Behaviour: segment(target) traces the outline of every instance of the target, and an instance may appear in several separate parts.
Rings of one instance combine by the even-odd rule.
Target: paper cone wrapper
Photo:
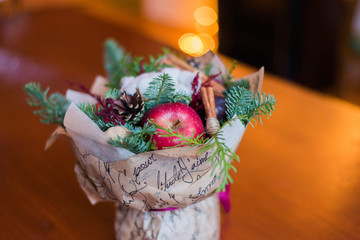
[[[135,154],[125,149],[108,145],[109,138],[89,117],[75,105],[80,102],[96,103],[95,99],[88,95],[69,90],[67,96],[72,102],[65,115],[64,124],[67,133],[72,140],[73,149],[78,161],[75,168],[76,175],[80,185],[93,205],[99,201],[115,201],[134,209],[142,211],[167,208],[183,208],[201,201],[213,195],[224,179],[220,177],[221,168],[215,166],[219,159],[216,155],[212,163],[209,159],[215,150],[202,151],[203,145],[168,149]],[[245,128],[239,119],[236,118],[222,127],[218,134],[222,136],[227,147],[235,152],[245,132]],[[262,68],[257,72],[242,78],[248,80],[254,92],[259,91],[261,87],[264,73],[264,69]],[[106,79],[97,77],[91,90],[98,94],[103,94],[107,90],[98,86],[104,86]],[[212,61],[219,60],[216,55],[210,54]],[[226,159],[229,163],[234,159]]]
[[[76,106],[72,104],[67,111],[64,122],[67,132],[72,140],[73,149],[78,160],[75,169],[76,175],[81,186],[93,204],[99,201],[115,201],[134,209],[145,211],[153,209],[172,208],[182,208],[198,202],[212,196],[220,185],[223,179],[219,179],[220,167],[214,168],[219,156],[215,156],[214,164],[207,160],[212,156],[213,151],[206,151],[200,154],[199,153],[203,146],[177,148],[134,154],[125,149],[113,147],[107,144],[109,138]],[[221,133],[225,140],[226,145],[235,151],[243,136],[245,129],[240,120],[236,119],[221,129]]]
[[[215,194],[223,179],[219,177],[221,169],[215,166],[219,158],[215,155],[214,162],[208,161],[214,150],[201,151],[204,145],[184,147],[147,152],[139,154],[135,154],[125,149],[112,146],[108,144],[109,138],[87,115],[78,108],[75,104],[82,102],[96,103],[96,100],[89,95],[70,90],[67,93],[67,97],[72,103],[65,114],[64,123],[66,133],[58,129],[47,142],[48,148],[58,134],[66,134],[70,137],[72,147],[77,159],[75,171],[78,182],[92,204],[102,201],[113,201],[117,203],[115,224],[117,239],[219,239],[219,210],[217,197]],[[224,142],[231,150],[235,152],[245,132],[245,128],[239,119],[235,118],[231,123],[224,125],[218,134],[222,135]],[[249,80],[251,89],[255,92],[261,89],[264,71],[262,67],[257,73],[241,78]],[[107,90],[103,87],[106,79],[98,76],[92,88],[93,93],[103,95]],[[172,211],[147,211],[167,208],[179,208]],[[229,163],[233,159],[227,159]]]

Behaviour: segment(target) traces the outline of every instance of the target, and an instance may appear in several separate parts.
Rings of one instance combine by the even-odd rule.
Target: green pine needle
[[[226,108],[226,114],[228,120],[232,119],[235,115],[240,116],[246,116],[241,120],[245,126],[249,121],[252,126],[251,120],[259,121],[262,125],[261,117],[264,116],[268,118],[274,110],[276,104],[276,100],[273,95],[262,93],[263,94],[258,93],[254,94],[249,90],[239,85],[235,85],[229,89],[225,92]]]
[[[109,82],[108,86],[112,88],[120,88],[121,84],[121,79],[126,76],[137,76],[144,72],[148,72],[159,71],[166,67],[170,67],[171,65],[164,64],[162,61],[166,54],[160,55],[156,58],[150,55],[149,58],[149,62],[144,62],[142,57],[134,57],[134,60],[132,60],[131,54],[126,52],[124,48],[117,43],[114,39],[107,39],[104,44],[104,66],[108,76]]]
[[[225,139],[220,130],[227,124],[231,124],[232,120],[225,122],[221,129],[209,140],[207,142],[199,153],[200,154],[207,151],[211,151],[212,153],[209,159],[214,167],[211,174],[214,174],[215,169],[220,168],[220,174],[218,175],[218,179],[223,179],[217,191],[217,192],[224,191],[227,184],[234,182],[233,181],[230,175],[230,170],[237,171],[233,163],[235,159],[238,163],[240,160],[238,155],[229,148],[225,143]],[[240,120],[243,118],[239,116]]]
[[[142,71],[147,72],[159,71],[164,68],[167,67],[171,66],[163,63],[162,62],[162,61],[165,56],[166,55],[157,55],[159,56],[155,59],[152,55],[149,55],[149,63],[143,62],[141,68],[140,61],[144,60],[143,59],[141,56],[141,58],[137,58],[137,60],[133,62],[130,68],[130,75],[136,76],[140,74]]]
[[[120,90],[116,88],[111,88],[113,89],[109,89],[106,93],[105,95],[105,99],[107,98],[111,98],[115,100],[119,99],[121,95],[121,91]]]
[[[171,76],[166,73],[162,73],[157,76],[149,83],[149,87],[146,90],[144,94],[145,100],[145,109],[148,110],[153,107],[160,104],[174,102],[181,102],[186,104],[190,104],[191,98],[186,92],[182,91],[175,92],[175,84]]]
[[[116,138],[112,139],[108,142],[109,144],[117,147],[121,147],[127,149],[132,152],[136,154],[153,150],[155,149],[155,147],[151,140],[151,136],[153,135],[156,130],[156,128],[150,124],[146,124],[142,127],[134,126],[131,124],[126,123],[124,126],[132,133],[130,135],[124,138],[123,138],[119,136]]]
[[[71,103],[60,93],[54,93],[47,97],[49,91],[49,87],[43,91],[39,83],[29,83],[25,85],[24,89],[28,95],[28,104],[31,106],[39,109],[34,111],[34,115],[38,115],[42,118],[40,121],[47,124],[61,124],[63,127],[63,121],[66,111]]]
[[[276,105],[277,101],[273,95],[268,94],[264,93],[260,94],[261,93],[256,93],[253,98],[253,100],[249,106],[246,113],[249,119],[254,119],[258,121],[262,124],[261,116],[266,116],[264,117],[269,118],[274,110]],[[250,124],[252,125],[251,121]]]
[[[189,105],[192,99],[191,96],[190,96],[184,91],[180,90],[180,91],[174,93],[174,95],[172,97],[172,102],[179,102],[184,103],[188,105]]]
[[[229,88],[236,86],[242,87],[248,89],[246,90],[250,90],[250,85],[248,80],[242,79],[240,79],[236,81],[232,81],[228,84]]]
[[[236,86],[234,86],[226,91],[225,94],[226,116],[228,120],[232,119],[235,115],[239,116],[246,115],[248,114],[246,114],[248,107],[252,100],[252,92],[242,87]]]
[[[235,69],[237,64],[237,61],[235,60],[233,60],[233,63],[231,69],[227,72],[226,72],[224,77],[222,74],[222,79],[225,87],[228,88],[229,88],[233,85],[232,84],[234,77],[233,78],[232,73]]]
[[[131,58],[129,54],[125,52],[125,49],[117,44],[117,42],[113,39],[107,39],[104,44],[104,65],[109,81],[109,87],[114,88],[120,88],[121,78],[128,74],[127,70],[128,66],[131,62]]]
[[[149,86],[147,89],[144,94],[146,103],[145,104],[145,108],[148,109],[160,104],[165,103],[171,102],[173,100],[172,97],[174,95],[175,89],[175,84],[172,78],[169,74],[165,73],[157,75],[149,84]]]

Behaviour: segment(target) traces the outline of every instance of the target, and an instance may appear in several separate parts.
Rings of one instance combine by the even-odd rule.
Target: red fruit
[[[167,129],[170,128],[175,132],[179,132],[182,136],[184,133],[187,138],[191,137],[192,133],[194,133],[194,138],[201,134],[204,139],[205,135],[205,132],[203,124],[201,119],[195,110],[189,106],[183,103],[164,103],[156,106],[147,111],[143,119],[143,124],[147,123],[150,118],[157,124]],[[168,133],[160,129],[158,129],[156,134],[153,135],[152,139],[155,143],[158,149],[162,149],[168,147],[173,147],[180,144],[182,141],[173,141],[179,138],[175,136],[167,137],[160,137],[161,133]]]

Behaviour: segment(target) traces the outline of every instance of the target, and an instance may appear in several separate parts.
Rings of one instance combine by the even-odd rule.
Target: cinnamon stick
[[[220,129],[220,125],[218,119],[217,121],[216,111],[215,98],[214,91],[213,87],[201,87],[200,89],[203,103],[205,111],[206,117],[206,132],[211,136],[212,136]]]

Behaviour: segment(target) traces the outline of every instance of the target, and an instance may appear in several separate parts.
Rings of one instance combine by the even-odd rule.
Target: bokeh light
[[[204,33],[201,33],[197,35],[202,42],[203,46],[203,53],[205,53],[209,51],[210,50],[214,51],[215,49],[215,42],[213,38],[208,34]]]
[[[202,55],[210,50],[216,52],[218,43],[217,40],[217,34],[219,30],[218,19],[218,13],[213,9],[217,9],[216,1],[213,4],[209,2],[205,5],[199,5],[195,9],[193,13],[195,21],[194,22],[194,26],[197,33],[187,33],[181,36],[178,41],[179,46],[182,51],[192,56],[196,57]]]
[[[195,56],[199,56],[203,53],[204,49],[204,45],[200,37],[193,33],[187,33],[183,35],[180,38],[178,43],[181,50],[190,55]]]
[[[207,26],[212,24],[216,22],[217,20],[217,14],[214,9],[211,8],[207,6],[203,6],[198,8],[197,8],[194,13],[194,15],[196,22],[200,23],[199,24]]]

